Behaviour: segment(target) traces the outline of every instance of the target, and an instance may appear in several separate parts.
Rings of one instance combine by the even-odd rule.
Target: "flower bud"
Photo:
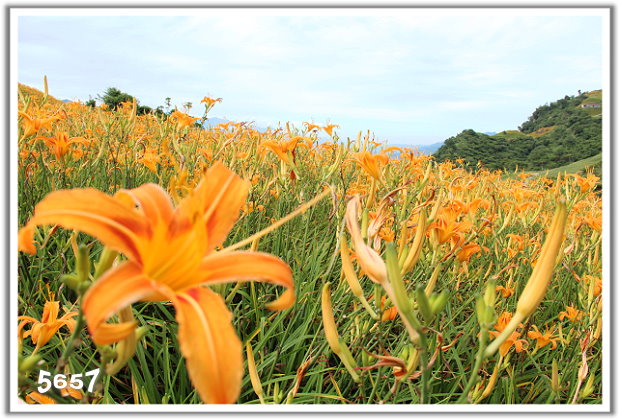
[[[441,312],[445,307],[448,301],[448,293],[444,290],[438,295],[434,295],[434,297],[431,301],[431,309],[433,313],[435,315]]]
[[[415,291],[416,301],[418,308],[421,313],[423,317],[425,322],[428,323],[432,322],[434,315],[429,300],[424,291],[424,288],[419,284]]]
[[[128,336],[117,344],[114,351],[115,351],[114,362],[106,366],[106,373],[109,375],[115,375],[120,369],[124,367],[134,354],[136,350],[137,338],[137,330],[133,333]],[[135,321],[131,307],[129,306],[122,309],[119,313],[119,321],[122,323]]]
[[[78,250],[76,257],[76,267],[77,277],[80,284],[88,281],[90,272],[90,263],[89,254],[90,248],[87,246],[79,245]]]
[[[248,369],[250,376],[251,384],[254,391],[257,395],[261,403],[264,404],[263,391],[262,384],[258,375],[252,348],[249,340],[246,344],[246,353],[248,364]]]
[[[68,287],[78,293],[80,293],[81,289],[80,288],[80,282],[78,277],[76,273],[73,273],[69,274],[65,274],[61,276],[60,280]]]
[[[419,215],[418,222],[414,239],[413,243],[405,261],[402,270],[402,274],[405,274],[409,272],[417,262],[419,258],[425,237],[426,229],[426,215],[424,209],[422,209]]]
[[[104,273],[112,267],[113,263],[119,253],[107,247],[105,247],[102,252],[98,262],[95,265],[95,270],[94,279],[96,280]]]
[[[559,373],[557,361],[556,359],[553,359],[552,364],[552,368],[551,387],[553,392],[557,394],[558,393],[560,389],[559,382]]]
[[[544,244],[537,262],[532,274],[521,295],[517,304],[517,314],[520,314],[523,319],[527,318],[533,312],[543,299],[552,276],[558,254],[564,238],[564,233],[568,214],[565,201],[561,200],[558,203],[547,239]]]
[[[37,354],[34,354],[20,360],[18,364],[18,369],[21,374],[26,375],[41,361],[41,356]]]
[[[345,218],[346,224],[351,236],[352,240],[359,263],[366,274],[375,282],[382,284],[387,281],[387,272],[385,264],[381,256],[364,242],[357,220],[357,211],[359,203],[359,196],[356,196],[348,202]]]
[[[335,354],[340,354],[341,350],[338,333],[336,327],[333,315],[329,286],[329,282],[323,286],[322,293],[322,301],[321,299],[322,310],[323,324],[327,341],[330,347]]]
[[[340,240],[340,252],[342,264],[342,269],[346,280],[353,294],[357,297],[363,296],[363,292],[351,261],[345,235],[342,233]]]
[[[489,357],[495,353],[499,347],[516,329],[527,317],[531,315],[541,302],[545,294],[553,273],[559,251],[564,238],[564,232],[568,215],[566,203],[564,200],[559,200],[556,209],[547,238],[541,250],[538,260],[529,280],[520,296],[515,313],[510,322],[488,347],[485,351],[485,356]]]

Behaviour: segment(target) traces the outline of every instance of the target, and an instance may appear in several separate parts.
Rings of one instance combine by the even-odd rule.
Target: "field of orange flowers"
[[[462,162],[438,162],[411,149],[389,147],[362,133],[355,139],[340,139],[337,125],[306,124],[259,132],[249,123],[225,123],[206,130],[195,123],[202,121],[177,110],[166,116],[136,115],[136,103],[125,103],[117,110],[60,102],[45,92],[19,85],[19,277],[19,398],[31,404],[178,404],[221,403],[266,404],[600,404],[602,400],[602,341],[601,184],[597,176],[569,174],[552,180],[538,175],[462,168]],[[204,120],[221,99],[204,98]]]

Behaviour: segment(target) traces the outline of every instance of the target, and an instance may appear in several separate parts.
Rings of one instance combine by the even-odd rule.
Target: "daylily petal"
[[[136,327],[136,321],[116,324],[110,324],[102,323],[90,334],[94,342],[99,345],[103,345],[116,343],[126,338],[134,332]]]
[[[52,398],[44,395],[37,392],[32,392],[25,397],[25,402],[29,404],[57,404],[57,402]]]
[[[142,273],[141,268],[133,262],[125,262],[107,272],[87,290],[83,298],[82,309],[91,335],[95,344],[109,344],[123,339],[134,330],[135,322],[119,324],[103,324],[106,320],[123,308],[137,301],[159,289],[158,285]]]
[[[34,244],[34,225],[28,222],[23,228],[19,230],[18,235],[18,250],[28,253],[32,255],[36,254],[36,247]]]
[[[218,161],[206,171],[205,177],[195,189],[193,196],[186,198],[179,207],[183,207],[188,199],[198,200],[198,205],[202,213],[207,232],[208,249],[213,249],[217,246],[222,244],[238,218],[243,204],[246,200],[249,189],[249,184]]]
[[[244,251],[214,253],[202,259],[201,267],[202,274],[199,279],[195,279],[193,284],[189,283],[186,287],[194,287],[197,283],[210,284],[216,284],[239,281],[257,281],[270,282],[287,288],[288,290],[275,301],[269,304],[269,308],[275,310],[286,309],[294,303],[295,296],[292,272],[289,266],[279,258],[267,253]]]
[[[35,207],[34,214],[26,226],[19,232],[20,249],[30,252],[34,247],[32,243],[34,225],[46,225],[57,224],[67,229],[75,229],[93,236],[97,238],[109,247],[127,255],[131,259],[139,261],[140,257],[137,251],[136,242],[140,236],[149,235],[149,226],[146,221],[139,213],[128,208],[117,200],[95,189],[88,188],[58,191],[50,193]]]
[[[179,324],[178,337],[181,351],[186,360],[187,369],[191,380],[203,401],[207,403],[234,403],[239,396],[243,372],[243,364],[241,343],[231,323],[232,315],[228,310],[221,296],[206,288],[198,287],[179,294],[173,300],[177,313],[177,320]]]
[[[44,304],[44,307],[41,321],[44,323],[52,322],[57,320],[60,306],[60,302],[56,301],[49,301]]]
[[[162,221],[167,226],[171,221],[174,210],[170,197],[163,188],[156,184],[150,183],[130,190],[122,189],[115,194],[115,198],[121,198],[124,196],[130,197],[135,202],[140,205],[141,209],[153,226]]]

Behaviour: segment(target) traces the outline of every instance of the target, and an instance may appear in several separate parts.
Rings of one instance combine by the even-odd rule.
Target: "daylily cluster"
[[[292,306],[295,298],[291,271],[288,265],[278,258],[265,253],[244,251],[214,252],[215,248],[223,243],[238,216],[248,192],[248,184],[221,164],[214,164],[201,182],[175,209],[169,196],[157,185],[149,184],[130,190],[121,190],[112,197],[94,189],[63,190],[49,194],[36,207],[33,216],[19,234],[20,249],[32,254],[36,251],[33,241],[34,226],[56,224],[69,229],[76,229],[94,236],[111,249],[124,255],[127,259],[103,274],[85,293],[82,307],[92,339],[98,345],[116,343],[130,338],[135,333],[136,321],[113,324],[106,321],[133,303],[140,301],[171,301],[176,308],[181,351],[186,360],[189,375],[204,402],[213,403],[233,403],[239,395],[243,369],[241,344],[231,323],[231,315],[221,297],[206,286],[235,281],[257,280],[270,282],[288,288],[279,298],[267,306],[278,311]],[[57,306],[44,312],[44,322],[55,321]],[[38,345],[49,339],[49,334],[39,335],[37,330],[32,333],[34,339],[38,338]],[[64,319],[52,327],[57,329],[66,323]]]
[[[223,282],[259,280],[287,288],[270,308],[283,309],[294,301],[291,268],[275,256],[259,252],[254,236],[226,248],[224,243],[235,222],[241,232],[254,223],[281,223],[277,219],[316,190],[324,189],[331,197],[330,205],[316,212],[304,213],[303,227],[290,228],[291,260],[303,265],[303,250],[327,250],[325,275],[305,279],[303,301],[313,303],[312,281],[323,280],[321,300],[327,342],[362,389],[369,367],[390,366],[397,382],[410,379],[424,401],[430,402],[424,384],[437,383],[432,367],[437,352],[457,346],[459,353],[468,348],[459,337],[476,334],[461,327],[480,314],[472,302],[487,282],[489,315],[480,322],[483,363],[469,367],[476,379],[465,399],[476,403],[489,396],[508,364],[534,356],[542,376],[548,369],[545,356],[561,354],[576,337],[588,336],[583,365],[595,371],[592,361],[602,334],[602,257],[603,219],[599,177],[590,172],[550,178],[520,171],[509,174],[482,168],[465,169],[463,160],[439,162],[408,147],[390,147],[367,132],[342,142],[335,132],[337,125],[306,122],[299,128],[288,122],[262,131],[243,121],[204,126],[185,112],[137,115],[135,101],[114,109],[61,102],[20,85],[19,138],[20,221],[25,224],[19,232],[20,249],[37,257],[20,259],[20,288],[44,281],[57,288],[46,269],[63,272],[66,261],[47,263],[42,249],[58,249],[57,228],[79,231],[96,238],[104,247],[102,254],[110,257],[106,266],[83,278],[73,307],[67,282],[56,300],[20,303],[20,332],[24,350],[36,346],[37,357],[46,357],[62,349],[52,337],[62,338],[66,348],[73,344],[67,333],[84,322],[110,376],[126,365],[146,329],[135,322],[134,302],[170,302],[176,312],[181,353],[198,394],[204,402],[236,402],[243,372],[242,347],[229,310],[219,293]],[[262,388],[260,380],[271,360],[260,355],[253,361],[251,337],[244,337],[252,386],[262,403],[271,391],[275,402],[289,372]],[[344,375],[334,374],[332,364],[313,374],[329,374],[332,385],[341,386]],[[33,389],[20,391],[29,402],[44,401]],[[204,97],[205,114],[219,102],[221,98]],[[450,317],[436,316],[447,301],[450,306]],[[245,296],[234,286],[232,296],[246,305]],[[586,389],[589,378],[583,367],[579,376]],[[487,364],[499,353],[493,373]],[[68,302],[64,317],[57,301]],[[341,266],[342,283],[332,276]],[[345,309],[347,317],[329,315]],[[251,251],[237,251],[251,242]],[[244,316],[237,331],[249,323]],[[273,242],[259,244],[266,251]],[[256,354],[272,350],[261,346]],[[509,357],[513,348],[521,357]]]

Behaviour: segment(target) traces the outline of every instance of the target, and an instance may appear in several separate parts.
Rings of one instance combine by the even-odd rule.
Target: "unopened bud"
[[[489,279],[487,283],[485,292],[484,297],[485,304],[491,307],[495,307],[496,293],[496,284],[494,280],[493,279]]]
[[[552,368],[551,387],[553,391],[553,392],[558,393],[560,389],[559,381],[559,374],[558,365],[556,359],[553,359],[552,364]]]
[[[61,282],[62,282],[68,287],[78,293],[80,293],[80,281],[76,273],[72,273],[70,274],[66,274],[61,276]]]
[[[95,272],[94,276],[95,280],[97,279],[104,273],[112,267],[112,265],[118,254],[118,252],[111,249],[107,247],[105,247],[102,252],[98,262],[95,265]]]
[[[89,247],[84,245],[79,245],[78,250],[76,265],[77,276],[79,283],[83,283],[88,281],[90,272]]]
[[[415,291],[416,301],[418,305],[418,308],[422,314],[423,318],[424,318],[425,322],[430,323],[434,316],[429,300],[425,293],[424,288],[419,284]]]
[[[437,314],[441,312],[445,307],[448,301],[448,293],[444,290],[438,295],[434,295],[432,300],[431,303],[431,309],[434,314]]]
[[[37,354],[26,357],[20,360],[18,364],[18,369],[21,374],[26,375],[41,361],[41,356]]]
[[[594,379],[595,379],[594,375],[590,375],[584,387],[581,392],[580,396],[582,399],[587,397],[591,395],[594,391]]]
[[[262,384],[258,375],[252,348],[249,340],[246,344],[246,353],[248,364],[248,369],[250,376],[251,384],[253,389],[257,395],[261,403],[264,404],[263,391]]]
[[[339,354],[341,351],[339,338],[333,315],[333,312],[331,304],[331,299],[329,287],[329,283],[327,283],[323,286],[322,293],[322,298],[321,302],[322,308],[323,323],[326,339],[330,347],[334,353]]]

